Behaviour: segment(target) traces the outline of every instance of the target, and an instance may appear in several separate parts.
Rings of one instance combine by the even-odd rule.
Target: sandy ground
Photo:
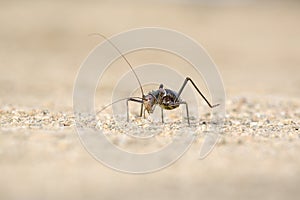
[[[265,1],[259,4],[250,1],[221,5],[209,3],[201,4],[174,3],[170,0],[165,3],[149,3],[138,1],[31,1],[0,1],[0,62],[0,199],[273,199],[298,199],[300,179],[300,159],[298,154],[300,150],[300,55],[299,3],[295,2]],[[92,49],[102,39],[86,36],[91,33],[100,32],[109,36],[125,30],[146,26],[160,26],[175,29],[192,37],[203,45],[219,67],[227,94],[225,131],[213,152],[205,160],[197,160],[201,138],[194,143],[191,148],[179,161],[167,168],[155,173],[142,175],[133,175],[117,172],[104,166],[91,157],[81,144],[75,130],[72,112],[72,93],[74,80],[81,63]],[[133,65],[152,61],[177,65],[181,62],[164,55],[148,52],[141,54],[127,55]],[[106,82],[98,99],[104,97],[111,88],[111,82]],[[125,141],[125,146],[134,145]]]

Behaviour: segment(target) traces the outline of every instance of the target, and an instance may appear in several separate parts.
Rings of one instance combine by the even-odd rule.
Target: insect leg
[[[187,102],[183,101],[181,101],[180,104],[185,104],[186,108],[186,111],[188,124],[190,127],[190,122],[189,111]]]
[[[141,116],[142,118],[143,112],[143,105],[145,104],[141,103],[140,118]]]
[[[210,108],[213,108],[219,105],[220,104],[213,105],[212,106],[209,102],[199,89],[196,85],[192,80],[191,78],[187,77],[186,78],[178,93],[177,99],[175,100],[178,100],[183,90],[188,82],[189,81],[191,82],[194,87],[201,96],[206,102]]]
[[[162,123],[164,123],[164,119],[163,108],[161,108],[161,113]]]
[[[129,122],[129,109],[128,102],[131,101],[135,102],[140,103],[143,105],[143,101],[139,99],[133,98],[129,98],[129,100],[128,98],[126,102],[127,116],[127,122]]]

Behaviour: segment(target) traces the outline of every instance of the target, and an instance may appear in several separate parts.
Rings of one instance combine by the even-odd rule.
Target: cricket
[[[97,114],[101,112],[105,109],[114,104],[118,102],[126,100],[127,122],[129,122],[129,102],[135,102],[141,104],[140,114],[139,117],[145,117],[146,110],[149,115],[153,113],[158,104],[161,109],[161,119],[164,124],[164,110],[172,110],[177,108],[181,105],[185,105],[186,109],[187,124],[190,125],[190,118],[189,114],[188,103],[182,99],[181,100],[181,95],[186,86],[189,81],[198,93],[204,100],[211,109],[220,105],[219,104],[212,105],[208,100],[203,94],[194,82],[190,77],[186,77],[178,92],[170,89],[165,88],[162,83],[157,90],[153,90],[149,92],[145,95],[141,82],[132,66],[128,60],[114,43],[105,36],[99,33],[93,33],[92,35],[97,35],[101,37],[110,43],[112,47],[116,50],[125,61],[128,65],[136,78],[139,85],[142,97],[131,97],[120,99],[108,105],[104,106],[101,110],[97,112]]]

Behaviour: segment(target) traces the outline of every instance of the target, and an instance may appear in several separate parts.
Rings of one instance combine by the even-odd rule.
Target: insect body
[[[196,85],[191,78],[188,77],[187,76],[178,92],[176,92],[173,90],[164,88],[162,83],[157,90],[152,91],[145,95],[140,81],[136,73],[131,65],[127,59],[115,45],[108,39],[104,36],[100,34],[95,33],[105,39],[114,47],[127,63],[131,69],[135,76],[139,84],[142,95],[142,97],[130,97],[123,99],[118,100],[106,106],[101,110],[98,113],[105,109],[109,106],[122,100],[127,100],[126,104],[127,108],[127,121],[129,121],[129,109],[128,102],[131,101],[136,102],[141,104],[140,117],[145,116],[146,110],[150,114],[154,112],[156,105],[159,105],[161,108],[161,114],[162,122],[164,122],[163,110],[172,110],[178,108],[183,103],[186,107],[186,112],[188,124],[190,125],[190,120],[188,106],[187,102],[183,101],[180,96],[187,83],[190,82],[194,87],[199,94],[206,102],[210,108],[214,108],[220,104],[211,105],[209,102]]]
[[[158,90],[150,92],[149,92],[147,96],[146,94],[142,100],[142,106],[144,106],[145,107],[144,112],[147,111],[150,115],[154,110],[156,105],[160,105],[161,109],[162,122],[164,122],[163,113],[163,109],[170,110],[172,110],[179,107],[179,105],[185,103],[187,107],[187,105],[185,102],[181,101],[181,100],[176,92],[172,90],[163,88],[163,84],[161,84]],[[142,115],[143,108],[141,108],[141,113]],[[189,122],[189,117],[188,119],[188,124]],[[129,101],[131,100],[133,99],[129,99]],[[188,115],[188,111],[187,109],[187,113]]]
[[[175,108],[179,107],[180,99],[176,98],[178,97],[178,94],[175,92],[169,89],[165,89],[163,88],[163,84],[161,84],[158,90],[150,92],[145,96],[143,104],[144,104],[145,108],[148,112],[149,113],[153,113],[154,110],[156,105],[158,104],[162,109],[171,110],[175,109]]]
[[[220,104],[212,105],[209,102],[201,92],[193,81],[188,76],[185,80],[178,93],[172,90],[168,89],[164,89],[163,84],[160,85],[158,90],[150,92],[146,95],[143,95],[142,99],[133,97],[127,99],[127,121],[129,121],[128,101],[132,101],[136,102],[141,103],[141,111],[140,116],[142,116],[144,110],[144,117],[145,115],[145,111],[147,111],[150,115],[154,110],[156,105],[159,105],[161,108],[161,112],[162,122],[164,122],[163,109],[168,110],[172,110],[178,108],[183,103],[186,107],[186,112],[188,124],[190,124],[190,120],[188,106],[187,102],[183,101],[180,97],[180,96],[188,81],[190,81],[200,95],[206,102],[210,108],[214,108]],[[144,105],[145,109],[142,109]]]

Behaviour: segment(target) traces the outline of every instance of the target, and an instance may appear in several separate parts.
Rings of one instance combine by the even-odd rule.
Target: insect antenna
[[[101,37],[108,41],[117,51],[123,58],[129,66],[134,74],[139,84],[142,95],[143,99],[145,95],[144,96],[144,92],[140,81],[135,71],[130,63],[127,59],[122,53],[116,45],[112,42],[105,36],[99,33],[93,33],[88,35],[91,36],[96,35]]]
[[[120,102],[121,101],[128,100],[134,98],[143,100],[143,98],[139,97],[129,97],[125,98],[119,99],[111,103],[106,105],[103,107],[102,108],[102,109],[96,112],[96,116],[98,114],[109,107],[116,103]]]

